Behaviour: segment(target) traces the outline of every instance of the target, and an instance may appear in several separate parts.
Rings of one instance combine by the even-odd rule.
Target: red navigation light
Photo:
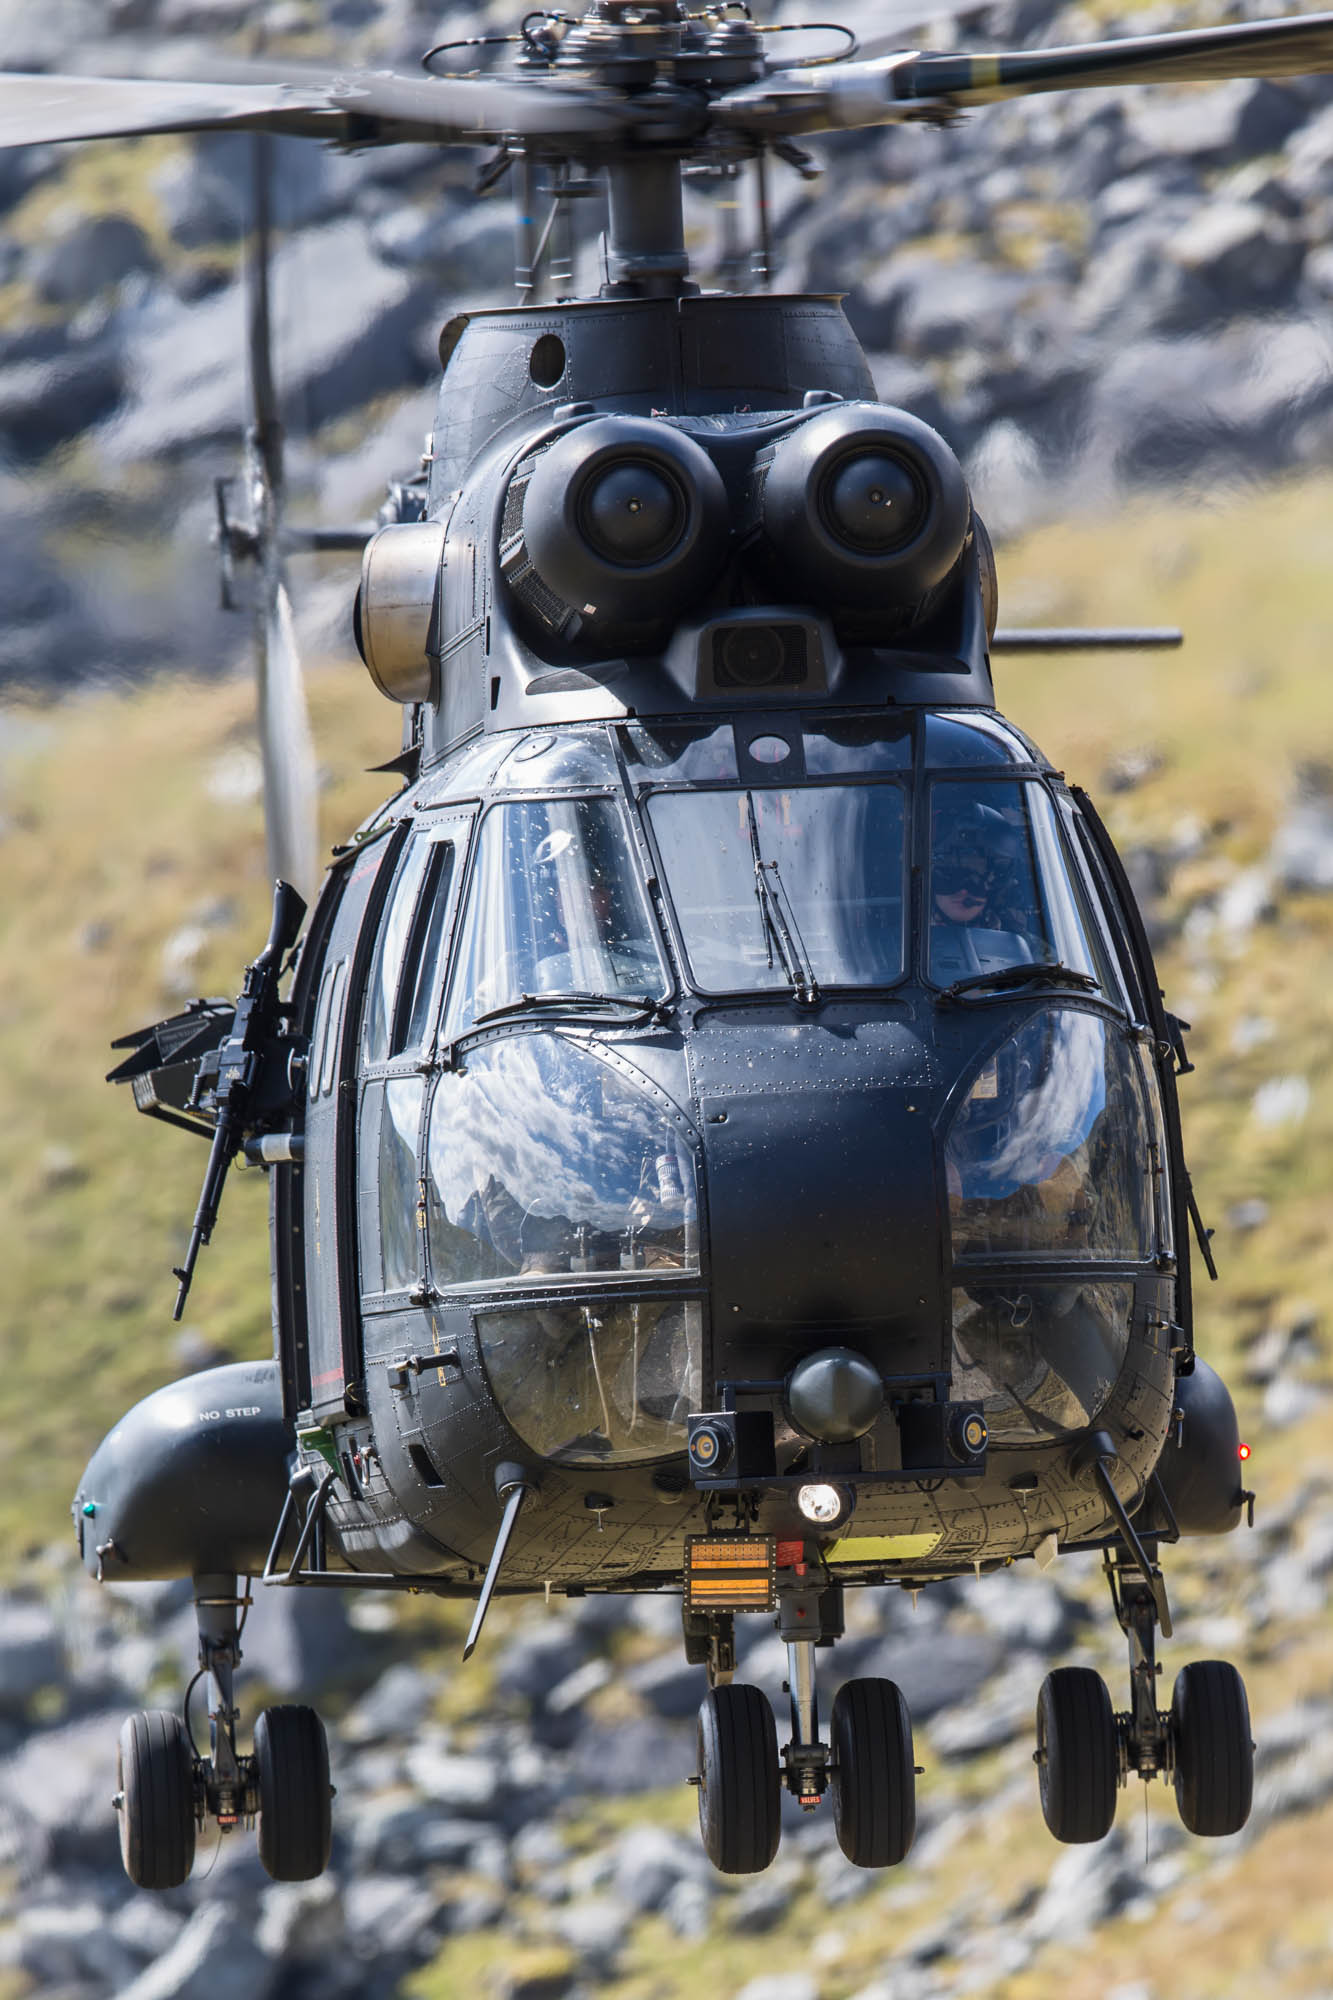
[[[1239,1456],[1242,1462],[1247,1461],[1251,1456],[1251,1447],[1245,1442],[1239,1443]]]

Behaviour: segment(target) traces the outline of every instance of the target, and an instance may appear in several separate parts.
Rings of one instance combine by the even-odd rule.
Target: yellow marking
[[[829,1547],[828,1558],[832,1561],[854,1562],[911,1560],[931,1554],[944,1538],[939,1531],[877,1537],[847,1537]]]
[[[715,1602],[727,1605],[756,1604],[763,1607],[771,1603],[771,1593],[767,1583],[748,1585],[735,1581],[705,1580],[691,1585],[689,1600],[692,1605],[704,1602]]]
[[[970,58],[970,76],[969,89],[991,89],[999,86],[1001,80],[998,56],[984,54]]]

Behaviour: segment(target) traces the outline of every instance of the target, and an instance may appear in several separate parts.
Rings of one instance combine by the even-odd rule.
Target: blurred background
[[[1211,1844],[1184,1836],[1161,1785],[1123,1795],[1116,1830],[1095,1848],[1058,1849],[1043,1830],[1031,1761],[1033,1700],[1050,1663],[1087,1661],[1123,1681],[1123,1646],[1091,1558],[925,1591],[852,1594],[838,1674],[889,1673],[910,1696],[923,1766],[917,1849],[887,1876],[847,1866],[824,1811],[789,1824],[775,1868],[747,1882],[714,1876],[693,1833],[693,1720],[703,1674],[682,1664],[676,1601],[499,1606],[475,1661],[458,1666],[463,1616],[425,1600],[266,1593],[251,1614],[241,1704],[312,1697],[330,1720],[337,1797],[332,1871],[307,1887],[270,1885],[244,1835],[202,1850],[189,1886],[159,1899],[132,1893],[119,1868],[111,1801],[118,1724],[131,1707],[176,1700],[194,1650],[187,1588],[96,1589],[75,1565],[67,1503],[87,1453],[130,1402],[168,1377],[269,1349],[264,1182],[237,1172],[180,1329],[169,1317],[203,1159],[197,1141],[152,1127],[102,1084],[111,1038],[202,993],[232,993],[268,922],[247,620],[217,609],[212,479],[237,471],[245,402],[240,264],[249,171],[244,139],[168,139],[0,154],[0,1339],[0,2000],[289,2000],[308,1996],[776,2000],[1221,2000],[1261,1984],[1267,2000],[1333,1996],[1333,1456],[1333,691],[1333,228],[1333,79],[1037,98],[976,113],[953,132],[906,129],[819,142],[821,181],[774,172],[777,284],[843,291],[884,395],[932,421],[961,453],[999,547],[1003,623],[1180,622],[1182,654],[1000,663],[1000,702],[1103,806],[1144,903],[1170,1004],[1193,1023],[1185,1134],[1222,1281],[1198,1284],[1198,1343],[1235,1389],[1259,1499],[1254,1530],[1169,1554],[1177,1637],[1163,1647],[1166,1684],[1187,1658],[1234,1656],[1249,1680],[1260,1752],[1256,1812],[1244,1834]],[[477,158],[408,148],[348,157],[279,143],[275,294],[294,517],[327,526],[372,517],[386,480],[411,473],[432,420],[438,330],[460,307],[511,300],[510,204],[469,192]],[[514,28],[517,13],[361,0],[5,0],[0,68],[132,72],[166,48],[180,65],[221,48],[414,66],[435,40]],[[355,660],[347,630],[355,562],[322,557],[294,577],[319,757],[322,837],[338,839],[380,798],[400,724]],[[905,39],[1013,47],[1201,23],[1223,9],[1011,1]],[[713,190],[691,195],[691,244],[706,280],[735,253]],[[741,1621],[742,1673],[778,1694],[783,1662],[765,1620]],[[842,18],[873,33],[886,13],[862,0]]]

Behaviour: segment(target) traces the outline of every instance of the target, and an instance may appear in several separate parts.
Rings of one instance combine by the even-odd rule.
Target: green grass
[[[0,815],[6,891],[0,910],[0,1265],[6,1275],[0,1433],[17,1474],[0,1493],[0,1548],[11,1579],[52,1543],[68,1548],[68,1499],[86,1454],[129,1403],[173,1373],[172,1282],[204,1166],[201,1143],[153,1126],[102,1083],[112,1037],[180,1004],[161,984],[163,944],[204,906],[230,902],[230,920],[209,933],[196,990],[227,993],[266,932],[268,899],[258,804],[223,805],[207,789],[217,758],[252,744],[249,687],[180,681],[129,697],[94,694],[39,712],[0,755]],[[1333,484],[1315,479],[1201,508],[1143,508],[1120,520],[1067,521],[1000,552],[1004,620],[1182,622],[1189,640],[1182,654],[996,663],[1001,705],[1100,800],[1122,845],[1169,842],[1189,818],[1208,830],[1199,855],[1175,874],[1168,916],[1177,921],[1266,853],[1303,762],[1333,759],[1333,587],[1324,560]],[[1167,995],[1195,1025],[1190,1046],[1200,1069],[1183,1084],[1187,1137],[1203,1209],[1217,1225],[1222,1284],[1199,1283],[1199,1346],[1226,1369],[1260,1330],[1313,1311],[1322,1344],[1312,1370],[1327,1378],[1333,1292],[1327,1209],[1333,1166],[1332,898],[1289,899],[1235,948],[1181,937],[1160,958]],[[1217,2000],[1260,1982],[1267,2000],[1308,2000],[1328,1941],[1327,1863],[1333,1811],[1268,1829],[1227,1877],[1186,1881],[1148,1929],[1124,1919],[1098,1932],[1095,1952],[1062,1947],[986,1989],[997,2000],[1093,2000],[1138,1977],[1175,2000]],[[846,2000],[972,1885],[978,1921],[991,1921],[1044,1881],[1057,1855],[1041,1825],[1032,1788],[999,1825],[978,1826],[930,1877],[903,1873],[835,1911],[800,1891],[782,1928],[764,1938],[735,1937],[721,1918],[705,1940],[675,1940],[656,1919],[640,1925],[607,2000],[667,2000],[703,1989],[726,1998],[756,1973],[809,1963],[825,2000]],[[245,1355],[268,1350],[267,1246],[262,1182],[236,1175],[186,1316],[206,1337]],[[326,837],[344,834],[383,792],[363,770],[397,748],[397,715],[350,665],[312,676]],[[450,1942],[412,1984],[416,2000],[499,1993],[516,1971],[552,1969],[549,1908],[521,1887],[500,1931]],[[1333,1685],[1333,1628],[1278,1620],[1238,1650],[1259,1716]],[[452,1672],[464,1609],[404,1599],[396,1639],[440,1671],[440,1714],[465,1733],[494,1697],[487,1674]],[[1178,1615],[1243,1614],[1255,1548],[1243,1534],[1173,1551],[1168,1572]],[[1266,1436],[1257,1391],[1237,1388],[1263,1518],[1327,1463],[1323,1419]],[[578,1808],[562,1825],[574,1852],[593,1852],[639,1821],[689,1829],[694,1795],[680,1789]],[[960,1802],[991,1795],[1023,1766],[1012,1751],[959,1771],[929,1754],[926,1788]],[[1264,1133],[1250,1115],[1254,1091],[1269,1076],[1307,1076],[1313,1096],[1303,1123]],[[1118,753],[1150,747],[1162,762],[1138,788],[1112,795],[1102,777]],[[1270,1202],[1268,1221],[1245,1234],[1226,1228],[1226,1208],[1254,1194]],[[1231,1048],[1237,1021],[1255,1013],[1273,1020],[1273,1038],[1243,1055]],[[1120,1676],[1120,1640],[1103,1619],[1095,1655]],[[534,1614],[504,1603],[492,1615],[494,1649],[511,1620]],[[630,1697],[614,1686],[598,1698],[608,1716]],[[1185,1921],[1196,1894],[1209,1914]],[[1164,1648],[1168,1676],[1185,1654]]]

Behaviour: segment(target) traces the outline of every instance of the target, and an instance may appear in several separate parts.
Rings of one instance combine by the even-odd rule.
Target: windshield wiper
[[[664,1003],[650,995],[610,994],[579,990],[564,990],[535,993],[524,992],[514,999],[474,1017],[470,1026],[474,1028],[495,1019],[512,1014],[546,1009],[569,1010],[597,1006],[623,1009],[635,1015],[651,1015],[664,1012]]]
[[[806,1005],[814,1005],[819,995],[812,968],[797,941],[794,912],[790,922],[782,904],[786,899],[776,860],[766,863],[762,855],[752,794],[747,793],[748,829],[754,867],[756,894],[767,935],[775,942],[795,998]]]
[[[984,987],[1004,989],[1037,983],[1076,987],[1080,990],[1097,991],[1100,983],[1092,976],[1059,963],[1035,962],[1029,964],[1015,965],[967,976],[954,982],[942,991],[940,999],[951,1000]]]

